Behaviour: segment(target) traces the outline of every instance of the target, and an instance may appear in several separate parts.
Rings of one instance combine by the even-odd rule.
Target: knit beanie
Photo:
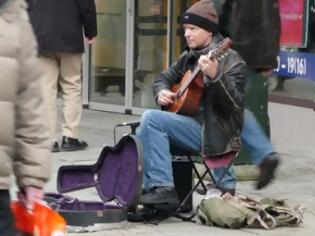
[[[213,33],[214,34],[218,32],[219,28],[219,18],[214,6],[214,3],[210,0],[201,0],[190,7],[183,15],[181,21],[182,24],[191,24],[197,26],[206,30]]]

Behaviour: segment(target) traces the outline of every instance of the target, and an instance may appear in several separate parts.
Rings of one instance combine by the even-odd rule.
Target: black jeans
[[[16,234],[14,224],[14,220],[12,212],[10,206],[10,195],[8,190],[0,190],[0,235],[3,236],[15,236]]]

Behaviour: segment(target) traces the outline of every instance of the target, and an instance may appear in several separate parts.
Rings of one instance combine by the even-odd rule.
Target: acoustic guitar
[[[173,104],[168,105],[167,108],[168,111],[180,114],[187,115],[194,115],[198,111],[203,89],[204,88],[203,79],[203,74],[198,64],[193,71],[189,70],[186,72],[180,82],[180,83],[172,85],[171,90],[175,95]],[[211,59],[216,59],[219,61],[228,54],[225,52],[229,49],[232,43],[231,39],[227,37],[220,42],[211,50],[207,53],[207,57]]]

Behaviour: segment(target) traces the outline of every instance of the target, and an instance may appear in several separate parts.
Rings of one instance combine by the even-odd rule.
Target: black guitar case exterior
[[[113,223],[127,220],[128,208],[134,206],[137,202],[142,190],[143,166],[143,152],[141,143],[134,135],[128,135],[123,137],[115,147],[104,147],[96,163],[92,165],[71,165],[59,167],[57,181],[57,189],[59,193],[45,193],[45,199],[50,206],[61,214],[66,220],[68,225],[77,226],[90,226],[99,223]],[[64,195],[65,193],[91,187],[95,187],[103,202],[91,201],[84,201]]]

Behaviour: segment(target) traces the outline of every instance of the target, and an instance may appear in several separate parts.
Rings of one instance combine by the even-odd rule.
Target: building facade
[[[175,60],[185,45],[180,19],[180,14],[198,0],[95,0],[97,9],[98,31],[98,36],[95,43],[87,49],[84,55],[83,78],[83,97],[84,105],[90,109],[131,114],[140,114],[147,108],[157,108],[153,99],[151,86],[156,74],[165,69]],[[313,46],[314,20],[314,0],[279,0],[283,10],[287,11],[287,6],[292,5],[292,11],[301,11],[292,13],[300,15],[293,24],[304,24],[304,29],[301,36],[304,40],[304,44],[291,47],[285,44],[284,51],[279,53],[279,66],[275,71],[274,75],[269,81],[269,100],[276,102],[315,108],[315,73],[312,66],[315,62]],[[288,63],[288,69],[284,71],[281,67]],[[286,14],[281,14],[282,18],[287,20]],[[302,51],[309,54],[298,54]],[[296,8],[296,4],[300,4],[300,8]]]
[[[192,4],[197,1],[187,0],[102,0],[96,0],[98,27],[98,36],[96,41],[91,47],[87,48],[84,58],[83,75],[83,95],[84,105],[91,109],[116,112],[138,114],[142,113],[144,109],[156,107],[153,100],[151,85],[156,74],[166,68],[179,54],[184,45],[181,29],[180,18],[180,14]]]

